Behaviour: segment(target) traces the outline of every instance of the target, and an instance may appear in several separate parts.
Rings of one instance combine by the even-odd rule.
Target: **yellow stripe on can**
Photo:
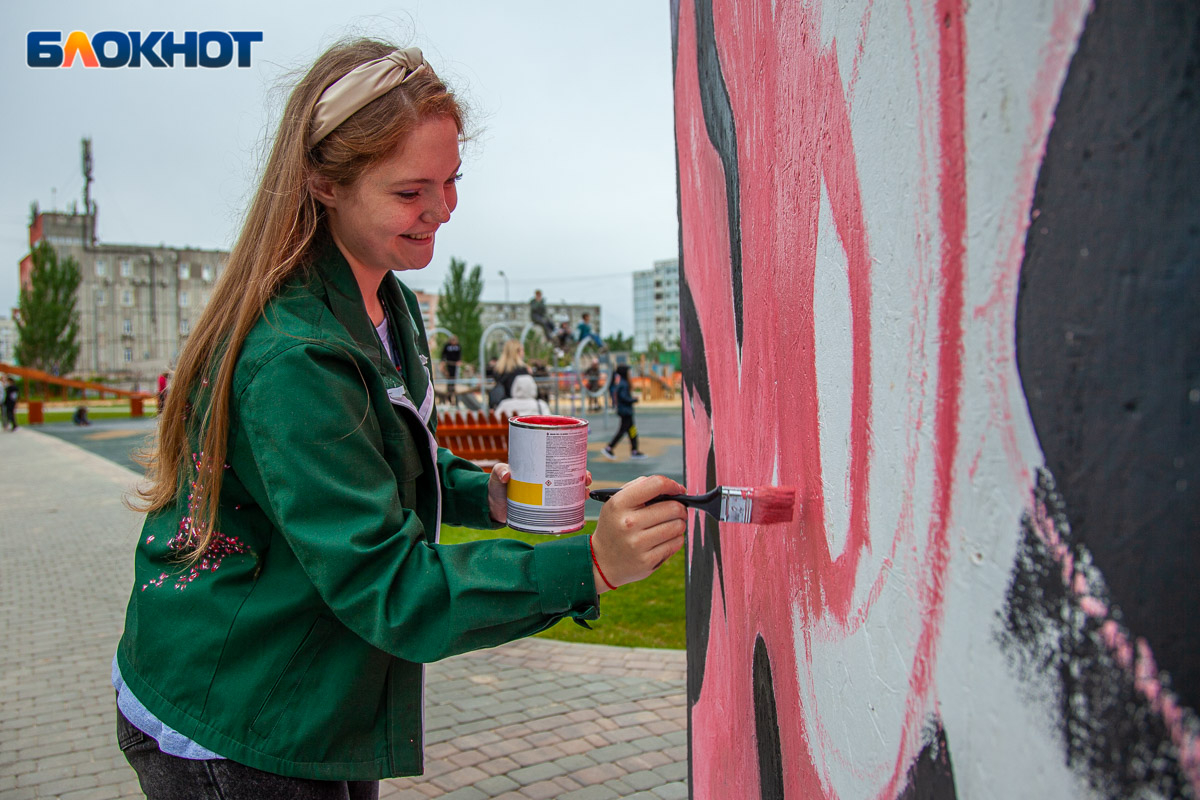
[[[507,496],[509,500],[528,505],[542,506],[543,502],[543,486],[539,483],[534,483],[510,479],[507,488]]]

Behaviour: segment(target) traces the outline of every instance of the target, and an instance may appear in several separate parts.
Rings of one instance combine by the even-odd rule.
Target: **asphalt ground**
[[[108,676],[132,579],[131,557],[142,519],[122,502],[140,475],[130,455],[154,431],[154,418],[135,420],[98,420],[88,428],[59,423],[0,433],[0,729],[0,797],[100,800],[141,796],[136,778],[116,746],[114,700]],[[623,648],[530,639],[433,663],[427,670],[426,773],[419,778],[390,779],[381,785],[381,797],[530,800],[537,798],[666,800],[687,797],[685,662],[684,651]],[[617,429],[616,416],[591,419],[589,461],[597,485],[617,485],[647,471],[682,477],[680,413],[675,409],[639,409],[638,420],[650,459],[629,462],[627,443],[618,447],[619,461],[601,459],[598,450]]]

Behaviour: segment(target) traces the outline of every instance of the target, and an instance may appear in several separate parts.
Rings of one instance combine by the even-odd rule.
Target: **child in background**
[[[634,418],[634,404],[639,401],[633,397],[629,375],[629,365],[621,364],[616,368],[610,392],[620,420],[620,426],[615,436],[603,450],[603,454],[606,458],[615,459],[614,448],[624,435],[628,434],[631,445],[631,459],[639,460],[647,457],[638,448],[638,436]]]
[[[602,351],[606,350],[604,343],[598,334],[594,332],[590,324],[590,313],[586,312],[582,314],[581,321],[578,325],[576,339],[581,342],[586,340],[590,340]]]

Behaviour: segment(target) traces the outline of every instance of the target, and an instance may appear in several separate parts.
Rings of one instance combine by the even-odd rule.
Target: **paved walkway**
[[[0,797],[100,800],[141,796],[135,777],[115,745],[113,693],[108,681],[111,658],[121,631],[140,516],[122,505],[122,496],[138,477],[125,466],[48,434],[25,428],[0,434],[0,702]],[[457,800],[554,798],[564,800],[619,798],[658,800],[686,797],[685,657],[682,651],[619,648],[532,639],[431,664],[428,670],[426,774],[420,778],[385,781],[380,794],[385,798],[451,798]]]

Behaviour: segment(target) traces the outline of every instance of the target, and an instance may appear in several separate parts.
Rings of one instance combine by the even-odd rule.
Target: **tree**
[[[610,352],[628,352],[633,350],[634,341],[632,336],[626,337],[620,331],[602,338]]]
[[[438,304],[437,318],[439,327],[447,329],[458,336],[462,351],[463,362],[476,363],[479,356],[479,345],[483,330],[480,318],[480,298],[483,290],[482,267],[476,264],[467,274],[465,261],[451,257],[449,271],[442,288]]]
[[[15,323],[18,336],[15,352],[16,359],[21,365],[64,376],[74,370],[79,353],[79,314],[76,308],[77,290],[81,280],[79,265],[72,256],[60,260],[55,250],[43,240],[33,248],[31,255],[33,265],[30,275],[30,287],[21,289]]]

